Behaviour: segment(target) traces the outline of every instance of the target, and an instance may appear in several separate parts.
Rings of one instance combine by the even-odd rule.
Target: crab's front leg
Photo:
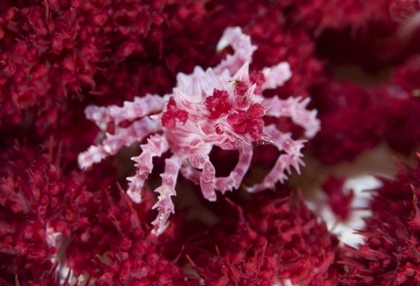
[[[184,163],[181,167],[180,169],[180,173],[187,179],[193,183],[197,185],[201,184],[200,183],[200,171],[194,168],[188,163]]]
[[[174,205],[172,201],[171,196],[176,195],[175,188],[179,171],[181,166],[182,160],[179,156],[175,155],[165,160],[165,171],[160,175],[162,178],[162,185],[154,191],[160,194],[158,197],[158,201],[153,207],[153,209],[158,209],[159,213],[156,219],[151,223],[157,227],[153,232],[157,235],[163,232],[166,228],[166,223],[171,213],[174,213]]]
[[[216,194],[214,189],[215,185],[215,169],[212,163],[211,163],[208,155],[204,155],[196,153],[188,157],[190,165],[194,168],[201,169],[200,178],[200,187],[204,197],[210,201],[216,201]]]
[[[245,147],[241,150],[239,150],[239,157],[238,162],[235,167],[227,177],[220,177],[215,179],[215,188],[223,193],[227,191],[232,191],[232,189],[238,189],[241,183],[243,178],[248,170],[250,166],[253,153],[252,148],[248,147]]]
[[[149,138],[146,144],[140,145],[142,152],[139,156],[131,158],[136,162],[137,171],[135,175],[126,179],[130,182],[127,194],[134,202],[139,203],[141,202],[141,190],[144,184],[144,182],[152,171],[153,167],[153,157],[159,157],[165,152],[169,149],[169,145],[165,137],[159,134],[155,134]]]
[[[235,167],[227,177],[214,177],[214,184],[212,175],[207,178],[211,181],[205,181],[205,175],[196,168],[202,168],[206,165],[210,170],[209,174],[212,174],[214,168],[211,162],[207,162],[205,157],[196,155],[189,157],[190,164],[184,164],[180,170],[183,176],[195,184],[199,184],[203,190],[203,180],[206,184],[207,190],[203,194],[207,199],[211,200],[215,199],[214,190],[215,189],[223,193],[239,188],[243,178],[250,166],[253,153],[252,148],[244,148],[239,151],[239,157],[238,162]]]
[[[276,183],[279,181],[283,183],[287,179],[286,170],[290,175],[292,166],[297,170],[298,174],[300,171],[299,167],[300,165],[304,166],[304,163],[301,159],[302,155],[299,149],[303,148],[303,144],[307,140],[293,140],[290,133],[285,134],[279,131],[274,124],[272,124],[264,127],[264,133],[269,135],[273,145],[275,145],[280,151],[284,151],[285,154],[280,155],[271,171],[268,173],[261,183],[257,184],[247,190],[250,192],[257,192],[266,189],[274,189]]]

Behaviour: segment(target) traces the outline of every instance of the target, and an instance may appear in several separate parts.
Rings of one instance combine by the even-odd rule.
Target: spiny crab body
[[[141,145],[142,152],[139,156],[132,158],[136,163],[137,170],[135,175],[129,178],[128,194],[136,204],[141,201],[141,190],[153,167],[152,159],[170,150],[173,155],[166,160],[161,186],[154,191],[159,192],[158,201],[153,208],[158,208],[159,214],[153,223],[156,227],[155,233],[161,233],[165,228],[170,214],[174,212],[174,206],[170,196],[176,195],[175,187],[179,173],[193,182],[200,185],[204,197],[211,201],[216,200],[215,189],[223,193],[239,187],[245,174],[249,168],[253,153],[253,145],[263,142],[269,142],[285,153],[279,156],[274,166],[261,183],[249,188],[250,193],[273,187],[277,181],[283,182],[287,177],[285,173],[293,166],[299,173],[299,165],[303,165],[301,149],[305,140],[293,140],[290,133],[285,134],[279,131],[274,124],[264,126],[263,116],[290,117],[292,121],[305,129],[305,136],[309,138],[314,136],[321,126],[316,117],[316,111],[308,111],[306,107],[309,101],[291,97],[284,101],[277,97],[265,98],[261,95],[263,90],[277,88],[290,78],[291,72],[288,63],[282,63],[249,75],[249,65],[256,47],[251,44],[250,37],[243,34],[240,28],[227,28],[218,45],[219,51],[230,44],[235,52],[230,55],[217,66],[206,70],[196,67],[191,75],[181,73],[177,75],[177,85],[171,94],[163,96],[148,94],[131,102],[124,102],[122,107],[114,106],[102,107],[88,106],[85,111],[86,117],[95,122],[104,132],[110,122],[116,126],[114,135],[108,133],[100,145],[92,146],[78,157],[80,168],[87,168],[108,156],[116,154],[122,146],[129,146],[151,134],[146,144]],[[214,167],[209,158],[209,154],[214,146],[227,150],[239,150],[239,160],[228,177],[216,177]],[[124,129],[119,124],[127,121],[133,123]]]

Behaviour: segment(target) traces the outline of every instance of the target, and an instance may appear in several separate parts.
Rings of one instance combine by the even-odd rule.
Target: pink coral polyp
[[[313,137],[321,127],[316,117],[316,111],[308,111],[306,107],[309,101],[291,97],[284,101],[276,97],[268,99],[262,96],[262,90],[279,87],[292,76],[288,63],[283,62],[271,67],[265,68],[250,80],[249,67],[256,47],[251,44],[250,37],[242,33],[239,27],[226,29],[218,45],[218,51],[230,45],[235,51],[214,68],[203,69],[197,66],[189,76],[180,72],[177,76],[177,85],[169,95],[162,96],[148,94],[131,102],[125,102],[122,107],[114,106],[104,107],[88,106],[85,111],[86,117],[95,122],[104,132],[110,122],[116,125],[115,134],[108,134],[100,145],[92,146],[78,157],[80,168],[87,168],[108,156],[116,154],[121,147],[140,141],[149,134],[153,134],[142,147],[143,152],[139,156],[132,158],[136,163],[137,171],[133,177],[127,178],[130,182],[127,193],[134,202],[140,202],[142,188],[153,167],[152,159],[170,150],[173,155],[165,161],[166,166],[162,178],[162,185],[154,191],[159,192],[158,201],[154,207],[158,209],[159,215],[153,223],[156,227],[155,233],[159,234],[165,229],[169,215],[175,211],[171,196],[176,195],[175,187],[179,173],[193,182],[200,185],[203,196],[210,201],[216,201],[215,189],[223,193],[239,187],[245,174],[249,168],[253,152],[252,145],[261,142],[269,142],[282,151],[273,168],[260,184],[250,187],[249,191],[254,192],[269,188],[273,189],[277,181],[283,182],[287,177],[285,171],[293,167],[299,172],[299,166],[303,164],[300,150],[306,140],[293,140],[290,133],[284,134],[273,125],[264,126],[263,116],[290,117],[293,122],[303,127],[307,137]],[[238,162],[228,177],[215,177],[216,171],[209,158],[209,153],[215,145],[225,150],[239,150]],[[122,121],[133,121],[129,127],[118,126]]]

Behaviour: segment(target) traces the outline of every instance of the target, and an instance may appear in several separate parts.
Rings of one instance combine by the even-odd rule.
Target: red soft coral
[[[382,179],[383,186],[375,191],[369,206],[373,213],[370,217],[366,218],[366,226],[360,232],[365,238],[365,242],[356,249],[348,247],[344,248],[341,259],[345,271],[341,279],[343,285],[368,285],[388,283],[399,285],[412,285],[420,283],[420,271],[418,267],[420,260],[420,243],[419,239],[420,233],[420,207],[418,199],[420,195],[420,165],[413,169],[401,166],[398,174],[395,180]]]
[[[130,200],[124,192],[102,192],[91,195],[85,202],[79,204],[79,215],[82,223],[80,223],[72,229],[71,240],[67,250],[67,257],[68,265],[76,277],[81,277],[95,281],[95,285],[161,285],[180,284],[183,279],[181,269],[173,263],[164,258],[162,252],[164,245],[158,240],[156,236],[151,234],[151,230],[147,225],[152,201],[145,200],[143,204],[134,209]],[[165,243],[164,238],[159,239]]]
[[[374,147],[380,142],[380,132],[378,129],[381,118],[369,110],[372,106],[373,102],[369,92],[354,83],[331,81],[319,89],[314,91],[313,95],[316,108],[319,110],[319,114],[322,124],[322,129],[314,139],[311,146],[314,153],[317,156],[325,163],[330,164],[337,163],[341,161],[352,161],[361,153]]]
[[[336,277],[334,262],[338,244],[337,238],[329,233],[324,223],[318,222],[315,215],[298,199],[289,191],[283,189],[273,193],[261,193],[253,196],[251,201],[240,206],[230,201],[219,203],[218,209],[219,215],[225,218],[210,233],[187,246],[185,250],[193,267],[207,284],[218,285],[271,285],[276,282],[281,283],[285,280],[290,279],[292,283],[299,284],[320,285],[327,281],[334,281]]]
[[[188,61],[179,59],[180,50],[187,45],[180,47],[173,43],[185,42],[188,37],[181,33],[186,26],[196,27],[190,23],[195,23],[204,17],[204,1],[195,3],[182,3],[175,1],[152,1],[148,3],[135,3],[131,1],[90,1],[3,1],[0,5],[0,66],[1,106],[0,127],[8,129],[15,126],[35,125],[41,136],[55,122],[64,108],[68,108],[66,101],[71,100],[95,100],[105,102],[115,102],[114,94],[118,94],[121,98],[131,98],[138,92],[158,91],[164,92],[173,85],[174,78],[170,71],[179,70],[178,66],[182,64],[188,65]],[[195,49],[195,45],[188,54],[192,58],[204,58]],[[133,59],[141,64],[132,65]],[[136,82],[127,86],[126,82]],[[165,53],[165,61],[161,61]]]
[[[101,176],[109,171],[108,179],[97,180],[98,174],[91,173],[92,177],[83,181],[77,173],[65,174],[55,160],[56,146],[51,142],[50,149],[40,150],[18,147],[9,149],[1,155],[0,218],[1,229],[0,234],[0,276],[7,283],[17,280],[22,285],[58,285],[59,281],[67,276],[94,281],[96,285],[123,284],[151,285],[155,283],[162,285],[182,280],[180,268],[170,261],[166,260],[161,252],[162,245],[147,226],[153,214],[149,215],[154,198],[146,195],[145,202],[133,209],[130,200],[116,188],[106,191],[102,189],[115,180],[116,170],[100,169]],[[75,279],[67,280],[72,285],[76,285]]]
[[[55,271],[54,261],[58,261],[56,255],[58,246],[55,237],[51,234],[51,221],[57,219],[63,219],[66,211],[65,202],[65,197],[70,197],[77,188],[77,178],[63,176],[58,168],[54,165],[53,158],[46,152],[29,148],[17,147],[5,150],[1,156],[0,181],[0,215],[1,231],[0,254],[1,276],[10,282],[14,280],[15,275],[22,285],[33,285],[33,283],[53,283],[49,279],[56,276]]]

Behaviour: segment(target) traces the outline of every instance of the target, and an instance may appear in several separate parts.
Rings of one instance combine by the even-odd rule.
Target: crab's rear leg
[[[300,170],[299,165],[304,166],[304,162],[301,159],[302,155],[299,149],[303,148],[303,144],[307,140],[293,140],[290,133],[285,134],[279,131],[274,124],[272,124],[264,127],[264,133],[269,135],[273,145],[275,145],[280,151],[284,151],[285,154],[280,155],[271,171],[268,173],[261,183],[257,184],[247,190],[250,192],[257,192],[266,189],[274,189],[276,183],[279,181],[283,183],[287,179],[286,170],[290,175],[291,171],[291,167],[295,168],[299,174]]]
[[[241,28],[237,27],[234,28],[230,27],[225,30],[217,46],[217,51],[222,51],[225,47],[230,46],[233,48],[234,52],[232,55],[228,55],[226,59],[222,60],[220,64],[213,69],[219,75],[223,70],[228,69],[231,75],[235,74],[245,63],[252,61],[252,56],[257,47],[252,45],[250,36],[243,34]]]
[[[142,152],[139,156],[131,158],[136,162],[137,171],[135,175],[126,179],[130,182],[127,194],[134,202],[139,203],[141,202],[141,190],[143,186],[145,181],[149,175],[152,171],[153,167],[153,157],[159,157],[165,152],[169,149],[169,145],[165,137],[159,134],[155,134],[149,138],[146,144],[140,145]]]

